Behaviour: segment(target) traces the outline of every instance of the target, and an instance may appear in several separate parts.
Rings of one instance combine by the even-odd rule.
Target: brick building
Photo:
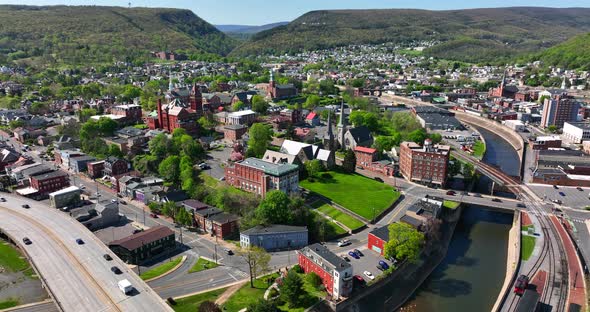
[[[298,192],[299,188],[299,169],[297,165],[289,164],[276,164],[255,158],[248,158],[233,165],[235,166],[225,168],[225,179],[228,184],[245,191],[254,193],[265,198],[267,191],[280,190],[290,195]]]
[[[147,120],[147,124],[150,129],[161,129],[172,133],[175,128],[183,128],[190,134],[196,135],[197,129],[197,124],[196,122],[203,113],[203,101],[202,94],[199,87],[195,84],[190,91],[188,96],[188,100],[183,101],[184,98],[175,98],[169,103],[163,106],[160,99],[158,102],[155,114],[150,115]]]
[[[111,108],[111,114],[117,116],[124,116],[124,123],[132,124],[140,122],[142,119],[142,109],[140,105],[134,104],[127,104],[123,105],[117,105]]]
[[[326,246],[317,243],[306,247],[298,251],[298,263],[305,273],[314,272],[321,278],[327,292],[332,295],[333,300],[337,300],[343,297],[348,297],[351,293],[353,286],[353,272],[351,264],[347,262],[343,259],[330,251]]]
[[[247,133],[247,127],[243,125],[228,125],[223,127],[224,133],[224,138],[225,140],[233,142],[241,139],[244,134]]]
[[[562,144],[562,141],[560,136],[556,135],[552,135],[550,136],[538,136],[535,140],[531,140],[532,146],[534,150],[546,150],[550,148],[561,148]]]
[[[373,162],[377,159],[377,150],[373,148],[371,148],[356,146],[358,147],[355,147],[354,151],[356,158],[356,165],[364,168],[366,167],[370,167]]]
[[[400,163],[399,165],[401,174],[407,179],[415,182],[443,187],[446,183],[448,163],[450,152],[450,147],[443,145],[433,145],[431,139],[426,139],[423,147],[413,142],[402,142],[400,145]]]
[[[388,225],[374,229],[368,234],[368,238],[367,245],[368,249],[376,252],[381,255],[384,255],[384,250],[385,244],[389,239],[389,232]]]
[[[208,206],[200,202],[194,200],[190,200],[183,203],[183,206],[193,214],[195,226],[204,232],[212,234],[221,239],[233,238],[237,238],[239,231],[239,217],[232,214],[225,213],[217,208]]]
[[[68,174],[62,171],[58,170],[33,176],[30,177],[30,186],[41,194],[44,195],[51,193],[64,188],[70,186]]]
[[[90,178],[99,178],[103,176],[104,174],[105,161],[103,160],[101,161],[91,162],[87,164],[87,172]]]
[[[580,103],[566,93],[562,93],[560,94],[554,94],[549,98],[545,98],[541,120],[541,127],[546,128],[553,125],[559,128],[563,128],[565,122],[575,122],[577,119]]]
[[[275,99],[283,99],[296,96],[297,94],[297,88],[292,84],[276,84],[274,77],[274,72],[272,69],[270,72],[270,80],[267,89],[267,93],[270,98]]]
[[[104,168],[104,174],[109,176],[110,177],[118,176],[128,172],[129,170],[129,164],[126,160],[114,157],[110,156],[112,157],[108,157],[105,161]]]
[[[149,229],[109,243],[109,248],[125,263],[139,264],[143,261],[172,250],[176,248],[175,235],[171,229],[165,226],[159,225]]]

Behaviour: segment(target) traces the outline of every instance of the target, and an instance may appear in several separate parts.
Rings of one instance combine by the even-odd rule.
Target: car
[[[134,229],[132,233],[135,234],[139,233],[143,231],[143,229]]]
[[[110,261],[112,260],[112,257],[108,254],[104,254],[103,257],[105,260]]]
[[[553,211],[556,212],[562,212],[562,210],[558,208],[553,208]]]
[[[123,205],[124,205],[128,204],[123,200],[120,200],[119,203]]]
[[[149,213],[150,217],[154,218],[158,218],[158,215],[154,213],[150,213],[150,215]]]
[[[559,189],[557,185],[553,185],[554,190],[555,189]]]
[[[384,269],[384,270],[388,270],[389,269],[389,265],[385,262],[386,261],[380,260],[378,263],[380,267]]]
[[[343,260],[347,261],[345,262],[350,262],[350,258],[349,258],[346,256],[342,256]]]
[[[356,249],[354,249],[353,252],[360,256],[364,256],[364,255],[360,250]]]
[[[113,203],[116,203],[117,201],[118,200],[114,198],[110,201]]]
[[[558,199],[553,200],[553,204],[554,203],[561,205],[562,203],[562,201]]]
[[[6,202],[6,199],[2,197],[0,198],[0,202]]]
[[[226,249],[228,248],[224,249],[225,253],[230,256],[235,254],[234,253],[231,249]]]
[[[473,196],[475,197],[482,198],[482,195],[478,193],[474,193]]]
[[[27,204],[23,204],[22,207],[23,208],[28,209],[31,207]]]
[[[372,273],[368,271],[364,271],[363,274],[368,278],[372,280],[376,277],[372,274]]]
[[[32,242],[28,237],[24,237],[23,239],[23,243],[26,245],[28,245],[32,244]]]
[[[362,276],[358,275],[354,275],[353,277],[355,281],[361,284],[364,284],[365,282],[364,278]]]
[[[338,242],[338,246],[341,247],[347,246],[351,244],[352,243],[348,240],[342,240]]]
[[[120,194],[117,194],[117,197],[122,198],[124,197]]]
[[[225,177],[221,177],[220,179],[219,177],[219,181],[225,181]]]
[[[564,192],[559,192],[559,195],[562,196],[566,196]]]
[[[349,250],[348,255],[349,255],[354,258],[356,259],[360,259],[360,256],[355,253],[356,252],[350,251]]]
[[[77,237],[76,242],[78,245],[83,245],[84,243],[84,241],[82,239],[78,238]]]
[[[379,182],[384,183],[383,179],[382,179],[379,177],[374,177],[374,180]]]
[[[115,274],[120,275],[118,274],[122,274],[122,272],[117,266],[113,266],[112,268],[111,266],[111,271]]]
[[[575,188],[579,191],[584,191],[583,188],[579,187],[577,187]]]
[[[498,198],[493,198],[492,201],[495,202],[500,202],[502,201]]]
[[[517,203],[516,206],[520,208],[526,208],[526,205],[525,205],[521,203]]]
[[[453,191],[448,191],[447,190],[446,195],[454,196],[456,193]]]
[[[80,185],[79,189],[80,188],[82,190],[84,190],[86,187],[84,185]]]

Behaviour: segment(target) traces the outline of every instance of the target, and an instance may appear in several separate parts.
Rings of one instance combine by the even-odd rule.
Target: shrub
[[[307,274],[306,278],[307,282],[317,289],[318,287],[322,285],[322,281],[320,276],[313,272]]]
[[[301,273],[300,274],[304,272],[300,265],[296,265],[291,269],[293,270],[297,273]]]

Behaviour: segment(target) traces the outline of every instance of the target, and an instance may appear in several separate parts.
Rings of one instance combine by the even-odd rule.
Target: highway
[[[22,247],[44,280],[59,309],[66,311],[171,311],[170,307],[144,282],[132,271],[87,229],[75,220],[64,214],[41,203],[7,194],[3,194],[7,201],[0,205],[0,228]],[[122,293],[116,283],[123,279],[129,280],[136,290],[129,296]],[[111,270],[111,266],[117,266],[124,272],[116,276]],[[32,242],[31,246],[22,243],[23,237],[28,237]],[[108,252],[114,259],[108,262],[102,256]],[[76,244],[76,238],[81,238],[85,243],[81,245]],[[21,208],[24,203],[30,205],[29,209]]]

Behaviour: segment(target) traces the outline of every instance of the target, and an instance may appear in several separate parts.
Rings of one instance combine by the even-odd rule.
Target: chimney
[[[157,106],[157,111],[158,123],[158,128],[161,128],[163,126],[162,123],[162,108],[161,99],[158,99]]]

